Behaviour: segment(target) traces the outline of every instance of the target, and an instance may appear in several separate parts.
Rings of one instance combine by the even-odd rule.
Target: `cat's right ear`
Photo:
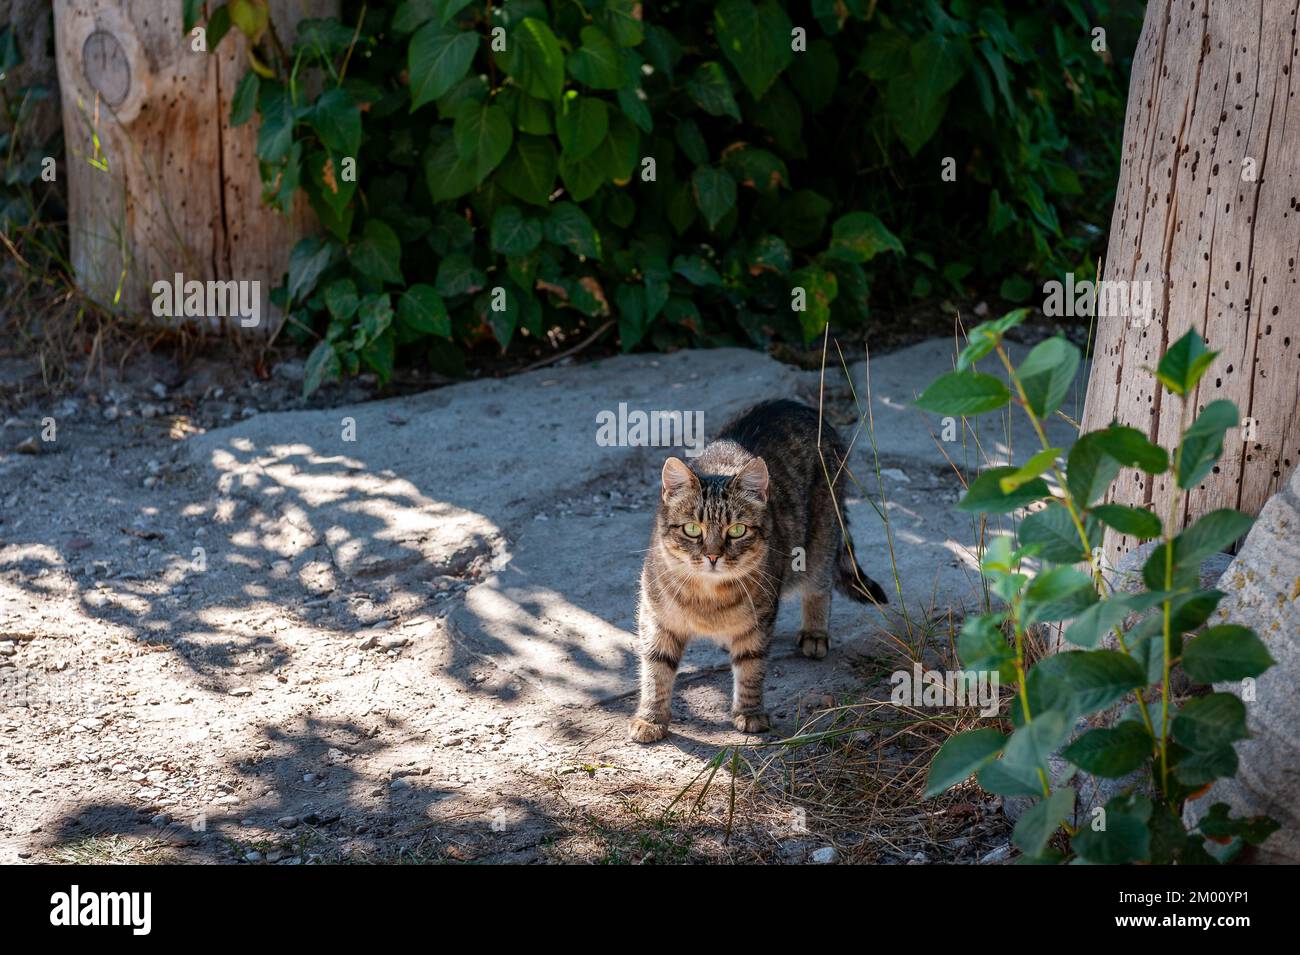
[[[698,488],[699,482],[693,471],[682,461],[676,457],[670,457],[665,462],[662,472],[662,479],[661,498],[666,501],[674,495],[686,490]]]

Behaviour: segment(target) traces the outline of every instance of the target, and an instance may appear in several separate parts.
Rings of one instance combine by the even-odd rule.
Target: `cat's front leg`
[[[733,696],[732,713],[734,726],[743,733],[761,733],[770,729],[770,719],[763,706],[763,688],[768,651],[770,644],[770,628],[760,627],[731,640],[731,657],[733,673]]]
[[[671,714],[671,697],[674,680],[686,642],[686,635],[674,633],[660,625],[651,615],[643,611],[639,622],[640,634],[640,704],[629,726],[629,739],[641,743],[654,742],[667,737]]]

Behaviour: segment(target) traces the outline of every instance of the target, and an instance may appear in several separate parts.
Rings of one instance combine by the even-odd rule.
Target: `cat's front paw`
[[[657,723],[638,717],[634,717],[629,724],[628,736],[630,740],[643,744],[655,742],[665,738],[668,734],[668,723]]]
[[[814,659],[822,659],[826,657],[829,647],[829,634],[825,631],[804,630],[799,633],[799,646],[804,656]]]
[[[733,723],[736,729],[744,733],[753,734],[767,732],[771,726],[770,719],[767,713],[742,713],[733,715]]]

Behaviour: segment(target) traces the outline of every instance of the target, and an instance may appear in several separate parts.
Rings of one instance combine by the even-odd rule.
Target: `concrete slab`
[[[597,441],[598,414],[661,411],[702,414],[705,435],[711,437],[729,417],[755,401],[782,395],[815,402],[820,375],[791,368],[753,351],[721,349],[659,356],[634,356],[449,387],[435,392],[333,410],[264,415],[186,443],[193,460],[215,470],[223,493],[277,515],[306,547],[321,539],[344,578],[418,586],[438,575],[459,575],[477,561],[484,574],[452,611],[450,632],[459,652],[448,665],[455,671],[487,662],[540,689],[558,705],[579,706],[611,702],[635,690],[634,617],[640,564],[648,539],[662,460],[681,448],[608,446]],[[978,607],[980,588],[972,551],[978,524],[951,509],[962,490],[956,470],[1030,454],[1034,433],[1018,415],[1001,431],[987,424],[945,443],[941,420],[910,405],[929,380],[952,367],[952,343],[932,340],[877,359],[849,368],[861,402],[870,395],[876,450],[864,432],[855,438],[851,464],[857,484],[847,507],[861,564],[892,594],[889,615],[839,598],[832,613],[833,644],[855,652],[879,651],[888,632],[917,632],[925,618]],[[726,668],[723,651],[702,641],[687,654],[683,678]],[[798,630],[797,601],[791,601],[778,622],[781,641]],[[1071,441],[1069,424],[1057,418],[1047,426],[1053,442]],[[828,371],[827,385],[843,389],[843,374]],[[893,550],[881,512],[890,517]],[[1012,346],[1016,361],[1028,350]]]

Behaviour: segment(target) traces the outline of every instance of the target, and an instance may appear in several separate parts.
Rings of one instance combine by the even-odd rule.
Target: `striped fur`
[[[887,603],[884,591],[858,568],[844,537],[848,517],[835,505],[842,502],[844,479],[839,469],[846,449],[829,425],[822,428],[819,455],[818,412],[790,400],[759,404],[729,425],[689,466],[673,457],[664,464],[660,502],[642,575],[638,615],[641,702],[628,730],[632,740],[649,742],[666,737],[670,720],[672,685],[685,646],[695,635],[715,638],[730,648],[733,672],[732,722],[742,732],[763,732],[771,726],[763,705],[764,675],[781,593],[795,590],[802,595],[802,626],[797,640],[804,655],[820,660],[829,648],[828,622],[832,586],[862,602]],[[734,524],[745,528],[737,537],[726,534]],[[701,534],[688,535],[696,524]]]

